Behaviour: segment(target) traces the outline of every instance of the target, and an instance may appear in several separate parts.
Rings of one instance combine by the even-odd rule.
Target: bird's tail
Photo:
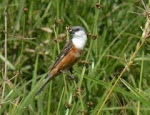
[[[52,79],[54,78],[50,75],[52,74],[48,74],[47,78],[45,79],[44,84],[43,83],[37,92],[36,95],[38,95],[45,87],[51,79]]]

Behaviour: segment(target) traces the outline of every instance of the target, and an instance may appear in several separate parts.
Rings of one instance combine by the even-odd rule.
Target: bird
[[[72,26],[71,28],[70,26],[69,32],[72,36],[72,39],[69,40],[62,49],[57,57],[55,62],[54,63],[51,67],[50,71],[48,75],[44,80],[44,84],[42,85],[41,86],[37,92],[37,94],[39,94],[49,82],[49,81],[53,79],[64,71],[67,70],[71,69],[74,64],[78,61],[83,53],[83,51],[85,47],[87,40],[87,35],[84,28],[80,26]]]

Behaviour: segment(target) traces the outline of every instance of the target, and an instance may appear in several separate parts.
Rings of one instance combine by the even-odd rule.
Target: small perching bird
[[[37,93],[37,94],[41,92],[42,90],[50,80],[54,78],[65,70],[70,69],[79,59],[86,44],[87,40],[87,35],[84,28],[79,26],[74,26],[69,29],[69,33],[72,34],[72,39],[67,43],[66,44],[63,49],[62,49],[55,62],[51,68],[50,72],[46,79],[45,79],[44,83],[40,88]]]

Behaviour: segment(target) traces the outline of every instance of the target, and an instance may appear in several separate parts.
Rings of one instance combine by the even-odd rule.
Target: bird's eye
[[[77,31],[79,31],[78,27],[76,30]]]

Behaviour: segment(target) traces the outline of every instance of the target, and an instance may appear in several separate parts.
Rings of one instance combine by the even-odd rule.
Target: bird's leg
[[[73,67],[71,67],[70,69],[69,67],[69,71],[72,75],[73,73]]]
[[[65,71],[60,71],[64,74],[66,74],[69,80],[73,80],[77,81],[78,80],[77,77],[76,77],[72,75],[73,73],[73,68],[72,67],[70,68],[69,69]]]
[[[68,74],[68,78],[71,80],[73,80],[77,81],[78,80],[76,76],[73,76],[73,67],[69,68],[69,70],[70,74]]]
[[[68,69],[70,73],[69,73],[67,77],[71,80],[74,80],[74,76],[72,75],[73,73],[73,68],[72,67]]]

